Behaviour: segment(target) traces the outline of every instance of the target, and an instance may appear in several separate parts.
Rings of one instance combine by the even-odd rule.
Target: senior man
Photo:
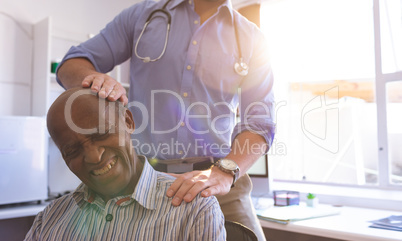
[[[224,218],[218,203],[215,197],[202,198],[198,195],[192,202],[176,207],[172,206],[170,198],[166,196],[166,192],[175,179],[170,175],[155,171],[143,156],[138,156],[135,152],[130,138],[135,126],[131,112],[119,102],[109,102],[99,98],[88,89],[74,88],[68,90],[58,97],[50,108],[47,117],[47,124],[50,135],[61,152],[68,167],[82,182],[75,191],[59,198],[50,203],[45,209],[37,215],[32,227],[26,236],[26,240],[186,240],[225,240]]]

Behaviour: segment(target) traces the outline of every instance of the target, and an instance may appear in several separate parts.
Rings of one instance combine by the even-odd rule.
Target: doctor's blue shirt
[[[224,157],[229,153],[233,139],[244,130],[254,132],[264,137],[268,146],[271,146],[275,131],[274,116],[273,78],[266,41],[258,27],[233,10],[230,1],[226,1],[218,9],[217,13],[201,24],[199,15],[194,11],[194,4],[192,0],[171,0],[167,5],[166,10],[171,16],[171,23],[166,51],[160,59],[154,62],[145,63],[135,55],[135,47],[138,40],[137,49],[138,56],[154,59],[162,54],[165,41],[167,21],[167,15],[160,12],[154,14],[151,21],[138,41],[148,16],[153,10],[162,8],[167,0],[155,1],[145,0],[124,10],[97,35],[78,46],[72,47],[66,55],[61,64],[68,59],[80,57],[87,58],[99,72],[107,73],[117,65],[129,60],[130,64],[130,80],[123,80],[130,83],[128,106],[133,113],[136,129],[132,137],[137,152],[146,156],[164,159],[204,156]],[[248,75],[244,77],[236,73],[234,66],[239,60],[241,51],[243,61],[249,65]],[[238,30],[238,41],[236,41],[235,26]],[[251,150],[246,145],[239,150]]]

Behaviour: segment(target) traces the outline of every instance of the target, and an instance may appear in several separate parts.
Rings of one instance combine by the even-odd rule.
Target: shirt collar
[[[167,4],[166,8],[170,10],[174,9],[176,7],[180,4],[184,2],[188,2],[187,3],[190,1],[193,3],[194,3],[194,0],[175,0],[171,0],[171,2]],[[233,21],[233,6],[231,1],[230,0],[226,0],[226,1],[222,3],[222,5],[218,7],[218,12],[219,12],[221,8],[225,7],[229,12],[231,16],[231,17]]]
[[[157,188],[157,180],[158,175],[157,173],[148,162],[145,156],[138,156],[143,161],[144,165],[140,178],[133,193],[132,198],[134,199],[141,205],[148,209],[156,209],[156,195],[158,191]]]
[[[167,4],[166,8],[170,10],[174,9],[176,7],[180,4],[184,2],[188,2],[189,0],[171,0],[170,3]],[[192,1],[194,0],[191,0]]]
[[[232,20],[233,22],[233,10],[234,12],[232,2],[230,0],[226,0],[219,8],[218,6],[218,12],[221,11],[222,8],[226,7],[226,8],[229,12]]]
[[[146,157],[142,156],[138,156],[139,160],[144,163],[143,169],[139,180],[132,195],[131,194],[131,199],[136,200],[139,204],[148,209],[155,209],[156,207],[155,199],[157,191],[157,178],[158,174],[147,161]],[[76,189],[73,194],[73,197],[78,206],[81,208],[86,204],[94,202],[96,198],[96,194],[91,191],[85,184],[81,183]],[[121,201],[124,197],[120,197]],[[117,203],[120,201],[118,199]]]
[[[83,208],[85,204],[90,203],[92,203],[95,197],[95,196],[84,183],[81,183],[75,190],[72,195],[72,196],[79,208]]]

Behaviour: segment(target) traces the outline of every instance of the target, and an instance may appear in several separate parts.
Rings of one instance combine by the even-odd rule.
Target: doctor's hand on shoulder
[[[223,195],[229,192],[231,188],[233,181],[233,177],[231,174],[223,172],[218,167],[214,166],[212,168],[207,170],[201,171],[193,171],[181,174],[167,173],[177,178],[171,186],[167,191],[166,195],[169,197],[173,197],[172,202],[173,206],[179,206],[183,200],[186,202],[191,202],[198,193],[201,193],[201,197],[208,197],[214,195]]]

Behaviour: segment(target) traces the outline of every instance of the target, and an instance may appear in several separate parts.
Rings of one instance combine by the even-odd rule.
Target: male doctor
[[[233,9],[230,0],[144,0],[124,10],[96,36],[81,44],[70,49],[58,69],[57,76],[59,83],[66,88],[81,86],[89,88],[101,97],[113,101],[128,103],[138,127],[132,136],[137,152],[155,160],[165,160],[202,157],[211,156],[217,163],[210,168],[194,168],[182,174],[176,174],[177,179],[165,195],[173,197],[172,204],[178,206],[183,202],[191,202],[198,193],[205,197],[216,195],[227,220],[237,221],[251,228],[261,241],[265,238],[251,203],[250,194],[252,187],[250,179],[246,173],[258,158],[267,152],[272,143],[275,129],[274,116],[273,77],[266,42],[260,29]],[[106,74],[115,67],[130,58],[130,87],[128,95],[120,83]],[[172,148],[161,148],[167,145]]]

